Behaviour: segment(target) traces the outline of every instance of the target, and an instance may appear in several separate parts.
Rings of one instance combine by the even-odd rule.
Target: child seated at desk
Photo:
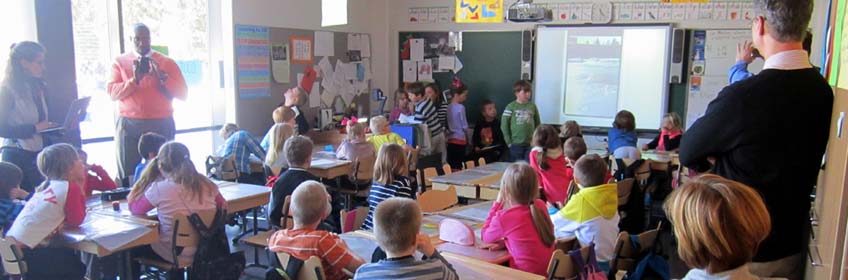
[[[676,112],[666,113],[662,120],[661,133],[648,144],[643,145],[642,150],[656,149],[659,151],[675,151],[679,148],[681,139],[683,134],[683,130],[681,121],[679,116]]]
[[[636,147],[637,141],[637,135],[635,131],[635,118],[633,114],[626,110],[621,110],[616,115],[613,123],[613,127],[608,131],[608,151],[613,154],[616,159],[629,159],[636,160],[641,159],[641,154]]]
[[[564,203],[567,199],[568,194],[569,172],[563,150],[556,129],[550,125],[542,125],[535,129],[532,142],[534,146],[530,153],[530,165],[535,171],[540,181],[544,198],[549,203],[554,205]]]
[[[260,185],[264,185],[264,174],[256,174],[252,172],[251,163],[251,154],[260,160],[265,159],[265,150],[262,149],[260,143],[248,132],[239,128],[236,124],[228,123],[223,126],[219,132],[221,137],[227,141],[221,146],[216,153],[218,157],[225,158],[235,155],[235,167],[239,173],[238,181],[244,183]]]
[[[86,197],[91,196],[94,190],[105,191],[116,189],[117,186],[115,182],[103,168],[102,166],[95,164],[88,164],[87,159],[87,153],[82,150],[78,150],[80,159],[83,163],[86,169],[86,177],[83,188]]]
[[[23,208],[23,203],[14,200],[17,199],[25,199],[29,194],[19,188],[19,186],[23,178],[23,174],[20,168],[11,163],[5,162],[0,162],[0,186],[0,227],[7,229],[19,214]]]
[[[268,214],[269,223],[274,226],[281,227],[280,223],[282,216],[285,197],[292,195],[296,187],[306,181],[316,181],[321,180],[307,171],[310,167],[312,158],[313,144],[312,140],[308,137],[297,135],[299,136],[293,136],[286,140],[284,146],[285,153],[290,167],[280,175],[272,188]]]
[[[197,172],[191,160],[188,148],[183,144],[176,142],[168,142],[161,147],[158,156],[150,162],[150,166],[146,168],[128,196],[129,208],[132,215],[144,215],[152,209],[157,209],[157,218],[159,222],[159,241],[139,249],[132,254],[136,256],[158,257],[170,263],[191,264],[197,248],[185,247],[178,256],[178,260],[174,260],[171,253],[171,242],[175,215],[180,214],[187,215],[200,210],[212,210],[218,208],[226,208],[226,202],[218,190],[217,186],[205,176]]]
[[[294,128],[296,126],[295,119],[295,115],[291,108],[283,106],[278,106],[272,113],[272,120],[274,121],[274,125],[270,128],[263,138],[260,143],[261,147],[268,152],[270,149],[270,141],[274,135],[272,131],[276,124],[288,124]]]
[[[285,141],[294,135],[294,131],[293,126],[287,123],[278,123],[273,126],[269,132],[271,136],[264,164],[271,172],[271,176],[279,176],[283,170],[287,169],[289,165],[284,148]]]
[[[373,182],[368,196],[369,212],[362,226],[363,229],[370,230],[374,228],[374,218],[375,210],[380,203],[385,200],[394,197],[415,198],[410,179],[404,174],[408,174],[408,165],[406,161],[406,157],[402,147],[396,144],[388,144],[382,146],[378,154],[374,170]]]
[[[273,252],[285,252],[298,259],[305,260],[312,256],[316,256],[320,258],[327,279],[349,279],[351,275],[346,274],[344,270],[355,272],[364,262],[363,260],[350,251],[345,243],[339,236],[327,231],[317,229],[321,222],[327,218],[332,210],[330,197],[326,190],[324,185],[316,181],[305,181],[298,186],[292,194],[291,203],[291,213],[294,219],[294,228],[277,230],[270,238],[268,242],[269,250]],[[272,263],[279,268],[279,261],[272,257]]]
[[[32,196],[7,232],[6,236],[14,238],[21,246],[29,268],[23,278],[28,279],[83,279],[86,268],[80,260],[79,254],[69,248],[49,246],[51,236],[63,227],[77,227],[81,225],[86,215],[85,198],[82,187],[77,183],[85,180],[85,167],[79,158],[77,150],[69,144],[58,144],[47,147],[37,155],[37,165],[40,172],[45,175],[46,179]]]
[[[594,241],[597,259],[602,269],[608,270],[619,231],[618,224],[620,218],[618,214],[618,192],[616,184],[603,184],[608,173],[605,161],[596,154],[583,155],[574,165],[574,176],[578,183],[580,191],[569,200],[565,207],[550,216],[556,229],[555,233],[558,238],[576,236],[581,246],[586,246]]]
[[[559,137],[562,143],[564,143],[572,137],[583,137],[582,130],[580,126],[576,121],[572,120],[568,120],[561,126],[560,131]]]
[[[481,232],[482,242],[504,244],[511,256],[510,267],[524,271],[541,275],[546,275],[548,264],[554,249],[555,240],[552,223],[548,216],[544,202],[538,198],[538,179],[532,167],[525,163],[514,163],[506,169],[501,181],[501,188],[497,198],[489,212]]]
[[[367,264],[360,267],[356,272],[354,279],[416,279],[420,278],[433,279],[458,279],[456,272],[449,262],[442,257],[432,244],[429,236],[419,233],[421,225],[422,214],[417,202],[407,198],[389,198],[378,205],[375,210],[374,219],[374,231],[377,242],[381,249],[385,251],[388,258],[375,263]],[[418,250],[427,258],[422,260],[416,260],[413,255]]]
[[[371,118],[370,123],[370,128],[373,135],[367,138],[368,142],[372,143],[375,151],[378,151],[383,145],[391,143],[405,146],[406,149],[408,146],[405,140],[399,135],[397,133],[391,132],[391,128],[388,121],[382,116],[376,116]]]
[[[142,161],[136,166],[134,174],[132,181],[132,184],[135,184],[146,166],[150,161],[157,156],[158,152],[162,145],[167,142],[167,139],[163,136],[153,132],[144,133],[140,138],[138,146],[139,153],[142,157]]]
[[[375,156],[375,149],[373,144],[367,141],[365,134],[365,128],[363,124],[354,121],[352,124],[348,124],[347,129],[347,137],[340,143],[335,156],[339,159],[344,159],[354,161],[365,158]]]

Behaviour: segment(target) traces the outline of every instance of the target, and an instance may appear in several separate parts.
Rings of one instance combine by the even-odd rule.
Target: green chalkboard
[[[474,124],[480,116],[480,105],[484,99],[492,99],[496,104],[500,114],[507,104],[515,100],[515,96],[512,92],[512,86],[520,77],[521,51],[522,33],[518,30],[508,32],[462,32],[462,50],[455,53],[464,66],[457,74],[449,73],[434,73],[433,77],[441,89],[448,89],[454,76],[458,76],[466,85],[469,89],[468,99],[464,104],[466,108],[469,123]],[[436,34],[447,34],[447,32],[399,32],[400,46],[409,38],[418,38],[431,37]],[[397,66],[401,79],[400,84],[403,84],[401,64]],[[404,60],[399,58],[399,64]]]

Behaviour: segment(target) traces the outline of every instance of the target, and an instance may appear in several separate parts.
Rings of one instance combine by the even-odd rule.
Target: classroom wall
[[[380,88],[387,92],[390,70],[388,57],[389,39],[388,3],[392,0],[353,0],[348,3],[348,25],[321,28],[321,0],[232,0],[233,24],[257,25],[273,27],[344,32],[366,33],[370,34],[372,53],[372,75],[371,88]],[[263,122],[258,123],[252,118],[246,119],[243,114],[239,113],[239,123],[257,136],[265,133],[270,122],[271,109],[266,112],[254,112],[264,117],[258,119],[266,120],[267,124]],[[282,101],[282,92],[271,92],[273,100],[278,103]],[[371,103],[372,109],[377,104]],[[238,98],[236,104],[238,109]]]

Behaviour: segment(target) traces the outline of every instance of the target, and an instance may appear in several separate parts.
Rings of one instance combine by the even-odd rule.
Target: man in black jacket
[[[791,279],[802,279],[810,204],[809,196],[816,181],[828,137],[833,99],[832,90],[824,79],[810,64],[806,52],[802,50],[802,41],[812,13],[813,4],[811,0],[755,0],[755,16],[752,28],[753,42],[765,59],[764,69],[757,75],[725,87],[709,105],[704,116],[697,120],[685,134],[681,143],[680,158],[682,164],[701,171],[709,169],[708,159],[714,160],[716,174],[741,182],[758,190],[769,209],[772,225],[771,233],[761,245],[750,267],[752,272],[762,277],[783,277]]]

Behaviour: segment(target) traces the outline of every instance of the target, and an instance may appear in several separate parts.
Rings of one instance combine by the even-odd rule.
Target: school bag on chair
[[[568,252],[575,266],[579,271],[577,276],[579,280],[606,280],[607,278],[606,274],[601,270],[597,261],[594,248],[595,244],[591,243],[584,248],[572,250]],[[588,250],[587,261],[584,261],[582,250]]]
[[[208,227],[197,213],[191,214],[188,218],[189,222],[194,226],[200,237],[197,250],[195,253],[194,260],[189,273],[191,279],[239,279],[245,268],[246,259],[242,250],[231,254],[224,226],[227,222],[227,210],[218,208],[216,212],[215,217]]]

